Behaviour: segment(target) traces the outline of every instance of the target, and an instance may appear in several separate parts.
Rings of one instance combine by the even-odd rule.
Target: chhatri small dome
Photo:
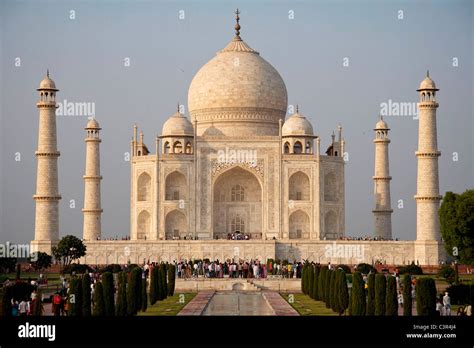
[[[186,117],[178,111],[170,117],[164,124],[162,130],[162,136],[194,136],[194,130],[193,126],[187,117]]]
[[[376,123],[375,130],[387,130],[389,129],[387,124],[383,119],[383,117],[381,117],[379,121]]]
[[[100,126],[98,122],[95,118],[93,118],[89,120],[87,124],[86,129],[100,129]]]
[[[297,111],[297,112],[290,116],[285,122],[282,127],[282,136],[313,136],[313,128],[310,122],[301,114]]]
[[[237,13],[236,35],[231,42],[197,72],[190,85],[188,93],[188,105],[191,119],[197,121],[197,129],[198,135],[204,134],[207,128],[213,126],[220,130],[223,134],[231,136],[266,135],[278,135],[279,120],[285,118],[287,106],[287,91],[284,81],[276,69],[243,41],[240,36],[239,18]]]
[[[427,74],[425,78],[420,84],[420,86],[418,90],[416,91],[427,90],[438,90],[436,87],[435,83],[429,76],[429,71],[427,71]]]
[[[47,74],[45,78],[40,82],[40,85],[38,89],[36,90],[44,90],[42,89],[58,91],[58,90],[56,87],[55,83],[49,76],[49,70],[47,70]]]

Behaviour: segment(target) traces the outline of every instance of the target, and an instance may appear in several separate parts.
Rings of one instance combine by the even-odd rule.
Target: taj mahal
[[[85,128],[86,159],[84,177],[83,240],[87,247],[87,255],[80,261],[89,264],[99,264],[188,259],[291,259],[350,264],[382,262],[399,265],[415,262],[421,265],[436,265],[445,260],[444,247],[441,241],[438,214],[441,197],[439,191],[436,117],[438,89],[428,73],[418,88],[419,129],[418,150],[415,154],[418,162],[416,202],[417,210],[416,236],[410,241],[392,240],[389,156],[389,125],[381,118],[374,127],[375,168],[374,173],[374,195],[374,240],[346,240],[345,201],[345,142],[342,125],[335,124],[333,133],[323,138],[332,140],[325,145],[307,118],[303,107],[289,108],[286,84],[276,69],[241,38],[239,16],[237,11],[234,38],[195,74],[188,91],[188,117],[180,105],[162,126],[161,134],[154,139],[145,141],[145,132],[134,126],[130,148],[130,232],[128,240],[102,240],[101,220],[102,208],[101,201],[100,142],[100,126],[97,119],[90,119]],[[58,151],[56,121],[56,85],[48,73],[38,88],[39,131],[38,135],[37,164],[35,235],[31,244],[34,249],[51,253],[51,249],[59,240],[59,204],[61,197],[58,185]]]

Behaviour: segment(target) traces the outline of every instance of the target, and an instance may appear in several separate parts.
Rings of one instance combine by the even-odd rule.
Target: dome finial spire
[[[296,104],[296,113],[299,113],[299,106],[300,105]]]
[[[49,69],[47,69],[47,77],[49,78],[50,77],[49,73]]]
[[[180,113],[180,104],[178,100],[177,105],[177,112]]]
[[[429,70],[427,70],[426,78],[427,76],[429,79]]]
[[[236,16],[236,20],[235,31],[236,37],[240,37],[240,30],[241,28],[239,22],[240,19],[239,14],[241,13],[238,8],[237,8],[235,12]]]

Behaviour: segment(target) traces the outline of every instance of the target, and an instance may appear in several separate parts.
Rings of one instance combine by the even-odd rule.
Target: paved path
[[[216,291],[201,291],[176,315],[181,316],[197,316],[201,315],[209,302],[214,295]]]
[[[282,297],[279,293],[271,291],[262,291],[262,295],[273,310],[274,311],[274,315],[279,316],[299,316],[299,313],[286,301]]]

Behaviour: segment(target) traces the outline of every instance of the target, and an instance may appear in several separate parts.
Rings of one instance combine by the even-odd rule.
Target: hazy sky
[[[442,155],[439,160],[441,193],[448,191],[461,192],[473,186],[473,3],[469,1],[225,1],[32,1],[1,1],[0,6],[1,49],[0,54],[1,178],[0,241],[27,242],[34,238],[34,204],[38,118],[36,89],[48,68],[59,89],[57,100],[95,103],[96,116],[102,127],[101,162],[102,176],[103,236],[125,235],[129,233],[130,168],[123,155],[129,150],[134,122],[144,129],[146,141],[154,153],[154,135],[161,133],[162,124],[175,110],[177,100],[187,106],[187,91],[194,74],[233,38],[234,8],[241,8],[241,37],[277,69],[286,83],[290,104],[300,104],[300,110],[312,123],[316,134],[321,136],[323,149],[329,145],[331,131],[341,122],[349,158],[346,167],[346,234],[354,236],[373,234],[373,207],[374,127],[383,102],[409,103],[418,102],[417,89],[428,68],[439,89],[438,140]],[[411,116],[386,116],[391,129],[390,160],[394,238],[415,239],[416,213],[413,197],[416,191],[416,157],[418,122]],[[84,127],[87,122],[85,117],[62,116],[57,118],[59,151],[59,187],[63,198],[60,202],[60,234],[82,236],[83,179],[85,160]],[[398,200],[403,200],[403,209],[398,208]],[[75,208],[70,207],[70,200],[75,200]],[[131,66],[124,66],[128,57]]]

